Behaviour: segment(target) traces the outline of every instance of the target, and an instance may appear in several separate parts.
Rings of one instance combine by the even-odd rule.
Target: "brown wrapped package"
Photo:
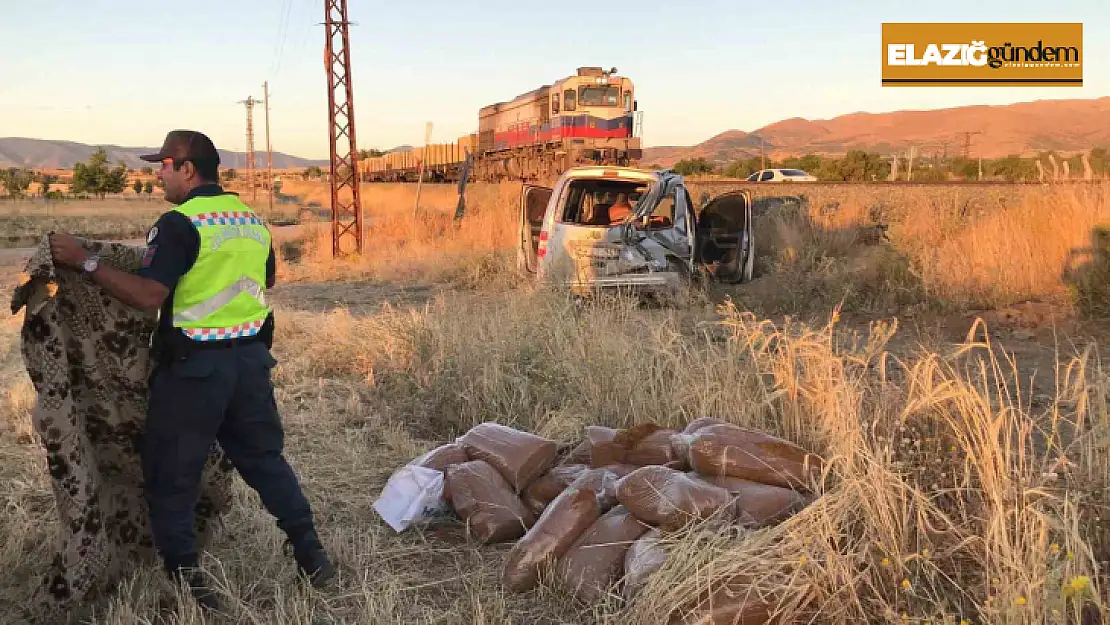
[[[441,471],[445,471],[447,467],[470,461],[464,449],[459,444],[449,443],[438,447],[411,461],[410,465],[425,467]],[[445,484],[443,492],[444,501],[451,502],[450,491]]]
[[[510,485],[516,493],[521,493],[533,481],[545,473],[553,465],[558,449],[556,442],[539,436],[503,425],[490,422],[486,422],[474,427],[455,441],[465,449],[470,459],[486,461],[497,469]]]
[[[615,474],[620,478],[640,468],[640,466],[631,464],[625,464],[613,464],[600,467]]]
[[[556,463],[560,466],[583,465],[590,465],[591,459],[591,445],[589,439],[584,439],[576,446],[564,457]]]
[[[601,514],[605,512],[617,504],[617,486],[621,477],[609,467],[590,469],[584,471],[570,484],[569,488],[589,489],[596,493]]]
[[[587,467],[583,465],[555,466],[527,487],[524,492],[523,499],[528,508],[537,516],[541,514],[547,505],[559,496]]]
[[[494,543],[514,540],[523,536],[534,523],[535,518],[509,484],[493,466],[482,460],[474,460],[450,466],[445,472],[446,486],[452,494],[451,503],[456,512],[466,523],[470,534],[482,543]]]
[[[678,434],[676,430],[666,429],[655,429],[633,442],[631,447],[624,457],[624,463],[641,466],[660,465],[669,465],[679,469],[684,468],[685,459],[678,456],[672,446],[671,441],[672,436]]]
[[[748,580],[741,576],[722,582],[711,582],[710,588],[700,593],[696,600],[673,611],[668,621],[668,625],[765,625],[771,622],[774,605],[769,605],[760,599]]]
[[[579,536],[598,519],[600,513],[597,494],[589,488],[572,488],[565,490],[554,499],[537,521],[507,554],[502,572],[502,583],[513,592],[525,592],[537,586],[541,568],[546,564],[552,564],[564,555]]]
[[[726,490],[689,476],[682,472],[662,466],[647,466],[636,470],[620,480],[617,486],[617,497],[619,502],[626,507],[641,521],[666,530],[676,529],[692,521],[707,518],[719,510],[730,506],[732,498]],[[730,509],[725,513],[730,516],[734,513]]]
[[[688,466],[702,475],[739,477],[756,482],[789,488],[806,488],[811,478],[819,473],[821,459],[817,456],[809,453],[792,442],[760,432],[729,424],[708,426],[691,435],[678,435],[689,440]],[[804,463],[808,457],[810,469],[807,474]]]
[[[582,533],[558,563],[557,574],[570,588],[578,600],[589,605],[601,600],[611,586],[623,576],[625,557],[626,552],[636,540],[651,528],[637,520],[624,506],[618,505],[603,515]]]
[[[600,426],[586,426],[586,442],[589,446],[589,465],[593,468],[622,463],[626,449],[615,441],[619,430]]]
[[[658,528],[652,528],[632,544],[625,555],[624,568],[624,583],[623,594],[626,599],[631,599],[647,582],[649,577],[665,563],[668,554],[660,542],[662,534]]]
[[[465,450],[459,445],[455,443],[448,443],[435,448],[410,462],[409,465],[420,466],[443,471],[451,465],[464,463],[470,460]]]
[[[726,422],[710,417],[700,417],[690,422],[682,432],[684,434],[692,434],[705,427],[712,425],[724,425]]]
[[[801,494],[794,490],[729,476],[704,476],[695,473],[691,476],[725,489],[737,499],[733,507],[739,512],[747,513],[758,527],[776,524],[786,519],[806,507],[808,502]]]
[[[717,425],[727,425],[726,422],[710,417],[700,417],[689,423],[683,431],[670,437],[672,452],[676,458],[682,459],[683,463],[682,469],[689,468],[689,449],[690,443],[693,439],[692,435],[708,426]]]

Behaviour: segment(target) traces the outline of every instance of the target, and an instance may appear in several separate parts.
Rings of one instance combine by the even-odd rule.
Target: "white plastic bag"
[[[444,489],[444,472],[420,466],[408,465],[397,470],[390,478],[373,506],[380,516],[397,532],[403,531],[414,523],[427,520],[432,520],[448,516],[452,513],[451,507],[443,495]]]

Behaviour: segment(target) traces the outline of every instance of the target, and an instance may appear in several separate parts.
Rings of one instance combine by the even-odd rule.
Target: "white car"
[[[589,166],[572,168],[562,174],[552,188],[526,185],[521,199],[519,267],[539,280],[561,283],[581,294],[608,288],[637,291],[674,291],[701,269],[712,280],[730,283],[750,282],[753,275],[752,197],[749,190],[738,190],[719,195],[701,207],[695,205],[682,176],[674,172],[621,167]]]
[[[745,180],[751,182],[817,182],[817,178],[802,170],[796,169],[766,169],[755,172]]]

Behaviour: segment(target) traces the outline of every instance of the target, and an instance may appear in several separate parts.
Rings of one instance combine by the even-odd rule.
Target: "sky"
[[[717,0],[615,2],[592,4],[491,0],[486,4],[448,0],[390,3],[349,0],[356,138],[360,149],[423,144],[425,122],[433,122],[432,142],[450,142],[477,129],[477,110],[572,74],[578,66],[616,67],[636,85],[645,145],[693,145],[728,129],[752,130],[785,118],[827,119],[841,114],[1110,95],[1110,3],[1106,0],[1009,0],[982,4],[896,0],[753,2]],[[263,81],[269,81],[272,149],[308,158],[328,158],[329,146],[323,0],[197,0],[169,3],[138,3],[121,0],[1,0],[5,5],[0,26],[0,135],[130,146],[157,146],[173,127],[203,130],[223,149],[243,151],[246,145],[245,98],[263,98]],[[886,22],[1083,22],[1085,67],[1082,88],[885,88],[880,85],[881,23]],[[255,150],[265,149],[263,107],[254,109]]]

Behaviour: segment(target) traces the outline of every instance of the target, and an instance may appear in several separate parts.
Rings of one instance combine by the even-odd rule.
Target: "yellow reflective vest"
[[[192,267],[179,281],[175,290],[172,309],[172,325],[191,339],[198,341],[223,340],[253,336],[258,333],[271,310],[266,301],[266,266],[271,247],[271,235],[262,220],[234,194],[192,198],[174,209],[190,220],[199,233],[200,245],[196,260]]]

